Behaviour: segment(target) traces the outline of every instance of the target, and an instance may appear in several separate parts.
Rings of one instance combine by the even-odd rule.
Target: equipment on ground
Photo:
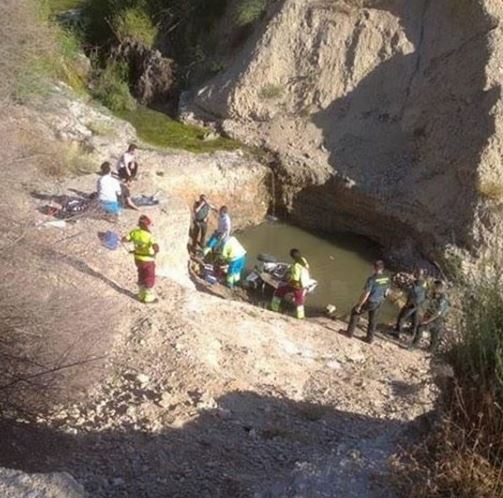
[[[245,283],[247,287],[265,294],[269,291],[273,291],[287,280],[287,273],[291,265],[283,262],[278,262],[276,257],[266,254],[259,254],[257,258],[257,263],[254,268],[245,279]],[[311,293],[316,289],[318,282],[311,278],[306,287],[307,294]]]

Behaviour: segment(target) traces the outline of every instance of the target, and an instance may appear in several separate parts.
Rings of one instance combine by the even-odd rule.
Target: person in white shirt
[[[119,181],[111,175],[112,169],[109,162],[104,162],[101,166],[101,176],[97,183],[97,195],[99,203],[105,212],[111,214],[119,214],[121,211],[121,207],[119,201],[121,194],[121,186]]]
[[[210,252],[215,250],[230,237],[231,233],[231,219],[228,210],[227,206],[222,206],[219,211],[218,225],[217,229],[212,235],[206,245],[203,251],[204,256],[207,256]]]
[[[125,180],[130,180],[134,179],[137,175],[138,171],[138,165],[136,157],[136,153],[137,147],[135,144],[130,144],[127,151],[121,156],[117,165],[117,173],[120,179]]]

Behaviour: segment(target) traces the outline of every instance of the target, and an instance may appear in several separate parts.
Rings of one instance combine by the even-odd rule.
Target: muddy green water
[[[237,236],[248,251],[248,266],[255,265],[257,254],[264,253],[273,255],[282,261],[290,262],[289,254],[290,248],[298,248],[307,259],[311,268],[311,276],[318,281],[318,288],[308,296],[307,308],[319,310],[324,308],[329,304],[337,305],[337,316],[343,316],[349,312],[361,293],[366,279],[372,272],[372,262],[381,256],[380,248],[367,239],[356,235],[343,233],[328,236],[315,234],[281,222],[267,222],[240,232]],[[381,318],[386,320],[393,316],[394,310],[390,304],[386,304],[381,314]]]

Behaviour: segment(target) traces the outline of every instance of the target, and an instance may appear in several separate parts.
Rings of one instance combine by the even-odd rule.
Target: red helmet
[[[138,224],[140,226],[148,227],[152,225],[153,225],[153,223],[151,219],[147,216],[146,215],[142,215],[139,217]]]

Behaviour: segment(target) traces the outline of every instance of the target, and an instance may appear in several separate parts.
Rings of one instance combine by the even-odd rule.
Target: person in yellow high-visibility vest
[[[274,293],[271,304],[271,310],[278,312],[283,298],[288,294],[293,294],[296,307],[296,317],[299,319],[305,319],[305,309],[304,309],[306,293],[306,289],[310,281],[309,266],[307,260],[303,257],[298,249],[291,249],[290,255],[294,261],[287,272],[288,281],[279,286]]]
[[[231,288],[232,288],[241,281],[241,274],[246,265],[246,250],[234,236],[232,236],[225,239],[221,248],[221,260],[228,265],[228,269],[226,277],[226,285]]]
[[[158,301],[153,291],[155,284],[155,256],[159,251],[159,247],[154,237],[150,231],[150,228],[153,224],[151,219],[145,215],[141,215],[138,222],[138,228],[133,230],[127,235],[123,237],[122,242],[132,242],[134,246],[133,252],[138,274],[138,287],[139,285],[138,298],[140,302],[147,303],[152,303]]]

